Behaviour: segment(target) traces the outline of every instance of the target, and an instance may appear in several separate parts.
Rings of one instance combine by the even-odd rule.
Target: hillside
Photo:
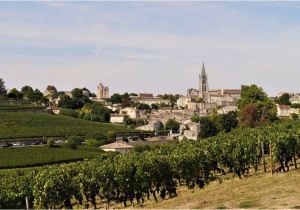
[[[0,112],[0,139],[8,138],[29,137],[53,136],[76,135],[92,136],[99,135],[103,136],[107,135],[108,131],[125,132],[129,132],[132,130],[119,125],[115,125],[104,123],[92,122],[74,118],[63,116],[58,115],[58,116],[45,113],[30,113]]]
[[[275,208],[279,209],[296,208],[300,209],[300,202],[299,198],[300,192],[300,170],[285,173],[275,174],[272,176],[269,174],[261,174],[252,176],[252,177],[240,179],[236,178],[224,181],[220,184],[217,182],[210,183],[205,189],[201,190],[197,188],[194,190],[189,190],[185,188],[179,189],[178,197],[162,201],[156,203],[151,200],[151,203],[145,204],[144,207],[154,209],[195,209],[206,208],[213,209],[220,208],[218,209],[233,208],[262,208],[264,209]]]

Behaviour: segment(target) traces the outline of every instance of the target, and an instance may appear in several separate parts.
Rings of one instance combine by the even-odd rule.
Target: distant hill
[[[129,132],[133,130],[120,125],[113,125],[108,123],[104,123],[92,122],[84,120],[59,115],[55,115],[44,113],[33,113],[11,112],[0,112],[0,139],[11,138],[33,137],[62,136],[78,135],[85,136],[107,136],[109,131],[120,132]]]

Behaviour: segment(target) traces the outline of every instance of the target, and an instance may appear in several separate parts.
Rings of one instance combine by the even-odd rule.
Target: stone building
[[[102,83],[100,83],[97,88],[97,99],[106,99],[110,97],[109,94],[109,89],[106,85],[105,87]]]
[[[166,99],[163,99],[159,97],[155,96],[152,95],[154,94],[146,93],[139,93],[139,95],[137,96],[130,96],[132,102],[137,103],[146,104],[150,106],[153,104],[159,104],[157,105],[164,104],[169,105],[171,104],[170,100]]]

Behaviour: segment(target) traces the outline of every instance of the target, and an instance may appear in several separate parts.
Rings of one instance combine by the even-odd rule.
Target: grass
[[[49,148],[45,146],[35,146],[33,147],[7,148],[0,149],[0,169],[16,168],[21,167],[27,167],[38,166],[56,163],[62,163],[81,160],[98,156],[101,151],[93,149],[87,150],[89,149],[81,149],[73,150],[66,148]]]
[[[231,178],[227,179],[220,184],[216,181],[211,183],[202,190],[198,189],[190,190],[184,187],[180,188],[178,193],[178,197],[161,201],[161,200],[156,203],[152,200],[142,206],[143,208],[160,209],[198,209],[202,208],[211,209],[254,208],[261,208],[268,209],[272,208],[281,209],[286,209],[291,208],[296,209],[300,208],[300,202],[299,198],[300,190],[300,170],[296,170],[285,173],[275,174],[272,176],[269,174],[262,174],[254,175],[248,178],[239,179],[237,178]]]
[[[107,136],[108,131],[123,132],[128,132],[132,131],[132,130],[120,125],[113,125],[108,123],[104,123],[92,122],[60,115],[53,115],[45,113],[39,113],[5,112],[0,112],[0,139],[11,138],[33,137],[54,136],[67,136],[71,135],[90,136]]]

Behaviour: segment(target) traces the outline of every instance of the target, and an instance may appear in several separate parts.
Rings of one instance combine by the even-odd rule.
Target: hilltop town
[[[95,94],[86,88],[75,88],[71,91],[65,91],[57,90],[55,85],[48,85],[45,91],[42,94],[38,89],[34,90],[29,86],[24,86],[20,92],[14,88],[7,91],[6,101],[12,104],[19,103],[23,101],[30,104],[30,106],[39,105],[39,110],[58,115],[65,115],[71,117],[79,118],[90,121],[103,122],[124,125],[137,131],[154,132],[156,136],[168,136],[168,139],[174,139],[178,140],[187,139],[197,140],[198,138],[208,136],[218,132],[218,128],[211,119],[224,118],[230,123],[229,128],[224,129],[227,131],[236,127],[238,123],[237,114],[239,107],[238,103],[241,98],[241,88],[245,88],[250,86],[242,86],[238,89],[228,89],[223,87],[219,89],[210,89],[208,75],[203,62],[199,77],[199,81],[198,88],[188,88],[186,95],[174,94],[163,94],[155,96],[151,93],[119,93],[109,94],[109,86],[104,86],[101,82],[97,87]],[[272,99],[276,103],[277,117],[285,117],[283,118],[295,117],[299,115],[300,94],[288,93],[282,93]],[[1,111],[5,111],[4,107]]]

